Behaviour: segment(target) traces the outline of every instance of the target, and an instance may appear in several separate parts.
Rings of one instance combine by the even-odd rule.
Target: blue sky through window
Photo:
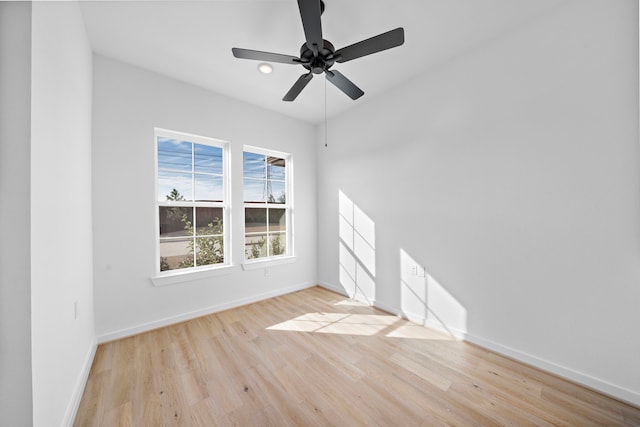
[[[188,201],[223,201],[223,148],[165,137],[157,137],[158,149],[158,201],[166,201],[169,194],[175,189]]]

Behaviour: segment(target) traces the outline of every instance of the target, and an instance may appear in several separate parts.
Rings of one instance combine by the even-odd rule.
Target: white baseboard
[[[373,302],[373,306],[387,312],[404,318],[412,322],[448,333],[459,339],[479,346],[496,353],[513,359],[587,387],[601,393],[636,406],[640,406],[640,392],[628,389],[554,363],[529,354],[494,342],[468,333],[465,331],[447,327],[423,316],[404,312],[397,308],[387,305],[377,300]],[[328,283],[320,282],[321,286],[349,297],[343,288]]]
[[[384,304],[376,300],[373,302],[373,306],[387,312],[398,316],[410,321],[442,332],[448,334],[457,339],[464,340],[466,333],[464,331],[444,325],[434,320],[426,318],[422,315],[406,312]]]
[[[605,381],[594,377],[554,363],[529,354],[491,341],[486,339],[469,334],[465,334],[464,340],[494,352],[508,357],[569,380],[614,398],[631,404],[635,406],[640,406],[640,393]]]
[[[398,316],[415,323],[424,324],[424,321],[417,316],[413,317],[408,315],[400,310],[390,306],[388,306],[376,300],[373,301],[373,306],[379,309],[394,315]]]
[[[330,284],[326,282],[318,281],[317,284],[322,287],[329,290],[337,293],[342,295],[346,297],[351,297],[346,291],[343,287]]]
[[[308,288],[318,284],[314,281],[275,290],[219,304],[202,309],[177,315],[127,328],[116,331],[103,334],[96,337],[99,344],[124,338],[167,326],[210,314],[260,301],[266,299],[283,295]]]
[[[68,427],[73,426],[81,401],[95,356],[97,348],[97,341],[94,340],[85,359],[79,376],[74,389],[73,394],[65,412],[65,414],[62,425]]]

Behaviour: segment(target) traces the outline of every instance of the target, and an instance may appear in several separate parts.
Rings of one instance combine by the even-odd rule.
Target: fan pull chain
[[[328,135],[327,114],[327,79],[325,75],[324,86],[324,103],[325,123],[325,149],[327,146]]]

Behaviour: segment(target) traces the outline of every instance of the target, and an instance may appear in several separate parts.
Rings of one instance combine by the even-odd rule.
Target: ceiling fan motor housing
[[[331,67],[335,62],[336,58],[334,57],[335,49],[333,45],[328,41],[323,39],[323,44],[322,48],[318,49],[318,56],[315,57],[313,50],[308,47],[306,43],[303,44],[300,49],[300,57],[303,67],[311,71],[315,74],[320,74]]]

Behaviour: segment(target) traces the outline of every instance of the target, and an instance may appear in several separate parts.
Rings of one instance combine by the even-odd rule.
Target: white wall
[[[0,282],[0,411],[2,422],[12,426],[27,426],[32,424],[31,351],[30,234],[29,201],[30,183],[30,141],[31,11],[31,3],[0,2],[0,195]]]
[[[93,173],[93,204],[96,325],[99,341],[111,339],[180,320],[192,316],[314,284],[316,277],[316,213],[314,127],[310,125],[128,65],[94,55]],[[150,280],[155,274],[155,261],[154,127],[190,133],[230,141],[232,180],[235,184],[232,193],[232,233],[234,240],[234,268],[232,274],[155,288]],[[251,145],[291,153],[294,159],[295,247],[297,259],[295,263],[270,268],[270,277],[265,277],[264,270],[244,271],[238,266],[243,254],[242,193],[242,144]]]
[[[455,59],[385,95],[366,101],[358,108],[329,121],[329,146],[318,148],[319,279],[328,286],[354,293],[357,282],[363,295],[380,306],[432,324],[438,324],[479,343],[582,382],[640,405],[640,345],[635,328],[640,322],[640,158],[638,139],[638,3],[633,0],[603,1],[574,1],[538,20]],[[368,236],[373,228],[376,242],[365,249],[349,249],[348,219],[339,220],[339,191],[371,221],[362,231]],[[375,269],[363,268],[373,247]],[[318,128],[318,141],[324,141],[323,127]]]
[[[71,425],[95,349],[95,335],[93,317],[93,285],[91,203],[91,102],[92,56],[78,4],[74,2],[37,2],[33,4],[32,41],[31,202],[31,288],[32,310],[33,418],[35,426]],[[77,301],[78,314],[76,320],[74,306]]]

